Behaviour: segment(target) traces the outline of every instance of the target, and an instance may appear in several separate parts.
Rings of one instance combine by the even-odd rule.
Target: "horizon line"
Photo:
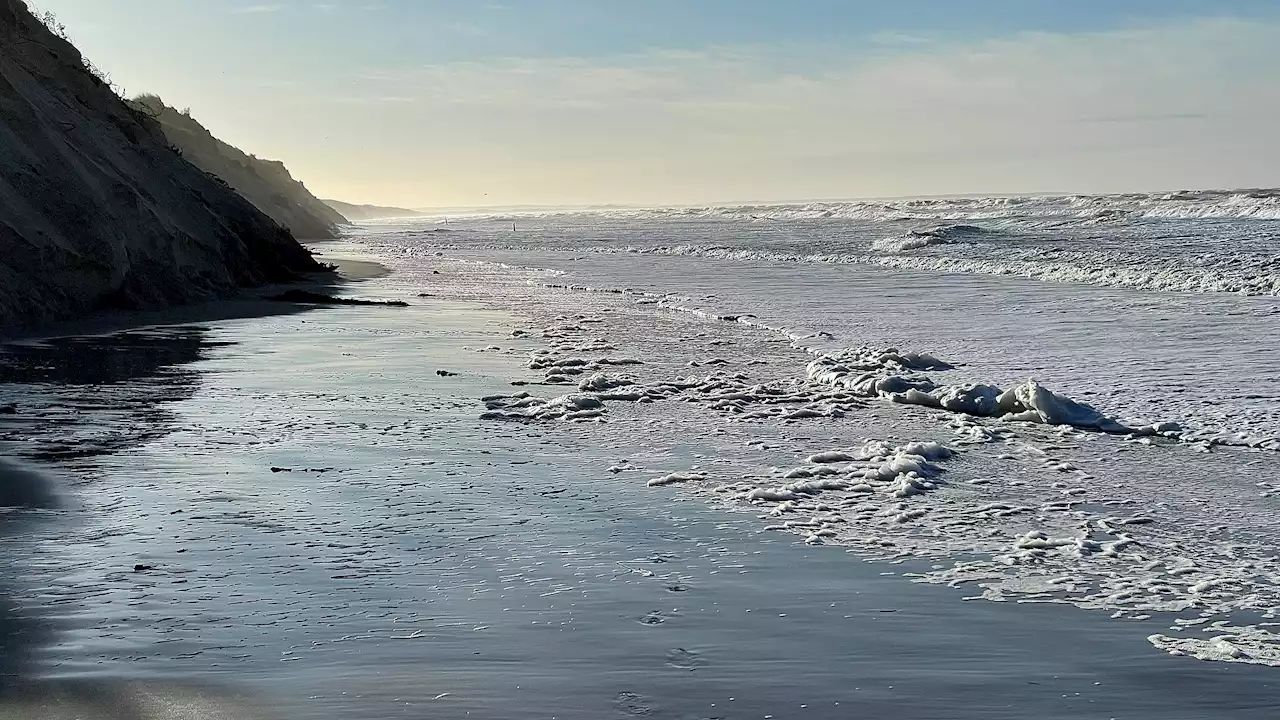
[[[1280,191],[1280,185],[1244,187],[1192,187],[1100,192],[1047,191],[951,193],[803,198],[797,199],[765,199],[698,202],[647,203],[639,202],[567,203],[522,203],[475,205],[403,205],[403,209],[424,212],[511,209],[631,209],[721,207],[760,205],[797,205],[809,203],[843,203],[912,200],[972,199],[1004,197],[1052,197],[1085,196],[1101,197],[1138,194],[1147,195],[1193,192],[1206,193],[1236,193],[1258,191]],[[379,203],[349,203],[357,205],[392,206]]]

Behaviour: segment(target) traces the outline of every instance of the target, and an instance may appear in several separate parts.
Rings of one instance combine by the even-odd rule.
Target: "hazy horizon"
[[[1126,191],[1100,192],[1057,190],[1014,192],[990,192],[838,197],[784,198],[763,198],[671,203],[589,203],[458,205],[442,205],[394,206],[400,209],[419,211],[427,214],[469,211],[574,210],[642,209],[669,208],[730,207],[766,205],[789,206],[795,205],[901,201],[906,200],[946,200],[951,199],[1037,197],[1051,198],[1079,195],[1096,195],[1100,196],[1134,194],[1156,195],[1182,192],[1205,193],[1221,192],[1228,193],[1280,190],[1271,186],[1235,186],[1231,187],[1155,187]],[[338,199],[326,197],[325,201],[333,201]],[[377,203],[364,203],[371,205],[381,205]]]
[[[260,157],[282,160],[316,195],[349,202],[427,209],[529,206],[548,207],[689,205],[951,195],[1129,192],[1185,188],[1269,187],[1280,183],[1280,147],[1271,140],[1270,120],[1280,109],[1274,78],[1280,66],[1280,6],[1245,0],[1215,3],[1092,0],[1071,5],[1042,1],[993,0],[960,8],[940,0],[897,3],[812,0],[783,6],[763,0],[629,3],[550,0],[520,4],[445,1],[202,3],[178,0],[159,10],[146,0],[40,0],[34,7],[55,12],[81,50],[130,94],[156,93],[172,106],[185,107],[218,137]]]

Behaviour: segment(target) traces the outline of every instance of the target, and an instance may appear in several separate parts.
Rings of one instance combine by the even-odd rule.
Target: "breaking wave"
[[[1037,256],[1001,258],[964,257],[953,255],[903,255],[903,251],[953,243],[931,236],[872,243],[871,249],[887,254],[816,253],[804,254],[736,247],[683,245],[636,248],[593,247],[587,250],[604,253],[627,252],[631,253],[693,256],[719,259],[799,263],[866,264],[910,270],[1020,277],[1044,281],[1163,291],[1236,293],[1245,295],[1280,296],[1280,269],[1274,261],[1255,264],[1253,259],[1230,255],[1202,264],[1160,264],[1152,258],[1114,254],[1053,252]]]
[[[629,252],[787,263],[865,264],[919,271],[1025,277],[1036,280],[1162,291],[1229,293],[1264,296],[1280,296],[1280,261],[1275,244],[1280,216],[1280,190],[1215,190],[1090,196],[1086,195],[904,199],[898,200],[632,209],[621,208],[479,215],[455,223],[462,235],[449,236],[450,250],[555,250],[608,253]]]
[[[1242,189],[1238,190],[1210,190],[1098,195],[1032,195],[1028,196],[915,198],[794,203],[718,205],[653,208],[592,208],[569,211],[548,210],[487,213],[465,216],[475,220],[501,221],[554,215],[607,216],[623,219],[733,220],[762,222],[836,220],[957,222],[966,220],[1047,219],[1090,221],[1119,221],[1144,217],[1172,219],[1280,219],[1280,189]]]
[[[884,238],[872,241],[871,248],[876,251],[896,253],[919,249],[935,245],[944,245],[975,241],[978,236],[995,232],[977,226],[965,224],[943,225],[929,230],[911,230],[899,236]]]

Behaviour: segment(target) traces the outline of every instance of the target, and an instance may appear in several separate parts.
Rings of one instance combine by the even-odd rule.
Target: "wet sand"
[[[345,281],[359,281],[383,277],[391,273],[390,269],[384,265],[377,262],[346,257],[329,257],[317,252],[317,257],[336,266],[336,274]]]
[[[1161,718],[1271,718],[1277,695],[1272,669],[1202,663],[1152,652],[1143,638],[1165,624],[1107,617],[1055,605],[963,602],[974,590],[919,585],[902,576],[919,566],[865,562],[837,547],[808,547],[796,536],[768,532],[750,515],[731,515],[646,485],[637,473],[608,473],[621,456],[653,468],[683,466],[721,451],[714,437],[695,438],[663,455],[637,436],[633,447],[600,447],[587,432],[478,421],[478,397],[509,390],[535,340],[510,337],[519,319],[472,303],[426,299],[405,308],[324,308],[298,314],[220,320],[35,346],[21,363],[0,364],[4,392],[17,399],[19,413],[0,417],[4,449],[56,474],[65,508],[55,513],[6,513],[11,528],[0,540],[14,656],[27,660],[14,671],[38,685],[6,709],[32,718],[31,701],[104,681],[116,688],[186,685],[221,688],[229,703],[281,718],[412,717],[555,718]],[[359,294],[405,297],[417,289],[389,276],[362,285]],[[513,352],[476,352],[494,344]]]

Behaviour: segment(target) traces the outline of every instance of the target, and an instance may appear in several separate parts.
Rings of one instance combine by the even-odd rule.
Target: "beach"
[[[0,720],[529,720],[846,720],[1272,720],[1280,716],[1280,158],[1274,139],[1280,3],[1206,3],[502,2],[103,3],[86,0],[0,0]]]
[[[579,231],[578,250],[520,251],[479,220],[470,225],[483,247],[441,242],[433,226],[373,225],[346,240],[320,246],[321,259],[350,258],[387,267],[333,290],[344,297],[408,301],[409,307],[326,307],[257,317],[149,318],[145,328],[9,348],[1,376],[18,413],[0,417],[0,436],[22,462],[56,478],[59,510],[7,511],[3,542],[25,697],[54,697],[80,686],[192,688],[270,717],[1267,718],[1277,703],[1268,663],[1274,450],[1227,443],[1240,428],[1189,431],[1187,439],[983,418],[825,387],[804,368],[835,348],[857,346],[854,330],[931,354],[967,381],[1009,385],[1031,373],[1137,428],[1157,420],[1129,383],[1134,351],[1103,339],[1107,326],[1056,312],[1076,301],[1111,307],[1123,324],[1128,306],[1116,290],[1000,279],[1113,370],[1049,361],[1063,331],[1040,332],[1011,351],[975,300],[965,313],[970,329],[937,317],[948,295],[987,298],[980,276],[934,275],[931,289],[894,297],[892,286],[921,288],[931,277],[906,271],[584,252],[600,237],[547,218],[539,243]],[[1177,296],[1179,302],[1274,308],[1274,300]],[[1148,362],[1167,362],[1189,335],[1166,334]],[[909,483],[880,464],[915,463]]]

